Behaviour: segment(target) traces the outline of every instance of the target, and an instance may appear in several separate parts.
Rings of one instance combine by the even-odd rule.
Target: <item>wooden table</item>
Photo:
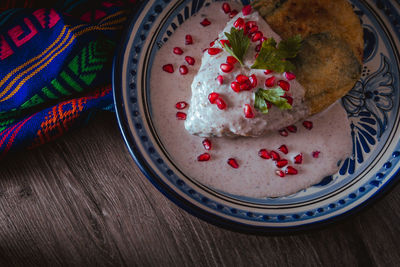
[[[389,194],[370,208],[342,222],[322,229],[294,235],[274,236],[257,236],[233,232],[213,226],[190,215],[171,202],[152,186],[135,165],[125,146],[113,114],[108,113],[99,117],[88,126],[40,148],[13,156],[0,163],[0,266],[70,265],[75,266],[147,266],[151,265],[166,266],[283,266],[287,265],[302,266],[329,265],[342,266],[368,266],[372,265],[389,266],[400,266],[400,186],[395,187]]]

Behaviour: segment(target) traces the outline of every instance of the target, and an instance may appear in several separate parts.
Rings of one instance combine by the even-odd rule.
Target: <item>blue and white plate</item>
[[[400,166],[399,91],[400,5],[394,1],[351,0],[355,11],[363,23],[365,42],[364,62],[362,76],[352,90],[341,100],[349,116],[352,130],[353,148],[352,156],[342,162],[338,173],[323,179],[321,183],[287,197],[256,199],[227,194],[205,186],[186,176],[180,171],[164,151],[151,120],[149,102],[149,86],[151,67],[155,54],[161,45],[166,42],[178,27],[212,0],[180,0],[175,1],[163,0],[150,0],[143,3],[131,22],[119,54],[115,61],[113,76],[115,104],[121,130],[131,154],[147,178],[163,193],[174,202],[189,212],[212,223],[232,229],[255,232],[264,232],[298,230],[335,221],[364,207],[390,188],[399,178],[396,174]]]

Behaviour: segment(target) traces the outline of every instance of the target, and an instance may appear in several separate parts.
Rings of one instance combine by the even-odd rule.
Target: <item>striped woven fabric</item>
[[[34,8],[42,5],[41,1],[25,1],[7,0],[0,3],[0,159],[15,151],[33,148],[48,142],[85,123],[92,114],[100,110],[112,110],[111,68],[114,51],[124,25],[134,7],[134,1],[78,1],[74,0],[58,1],[50,8]]]

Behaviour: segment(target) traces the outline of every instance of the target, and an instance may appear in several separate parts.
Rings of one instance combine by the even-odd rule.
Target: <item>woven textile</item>
[[[111,69],[115,48],[123,28],[134,7],[134,1],[70,1],[57,1],[52,8],[34,8],[33,5],[40,5],[40,1],[1,1],[0,8],[0,159],[12,152],[22,149],[29,149],[51,141],[69,131],[84,124],[91,115],[99,110],[112,110]]]

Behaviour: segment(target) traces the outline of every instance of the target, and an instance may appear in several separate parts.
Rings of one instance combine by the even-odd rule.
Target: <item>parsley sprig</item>
[[[282,110],[292,109],[291,108],[293,107],[288,103],[288,99],[281,97],[285,95],[285,91],[282,89],[278,87],[266,90],[259,88],[255,94],[255,100],[254,107],[260,111],[262,113],[267,114],[268,112],[268,106],[266,102],[267,101],[276,106]]]
[[[244,30],[242,29],[239,30],[232,27],[230,33],[226,32],[225,33],[226,36],[229,42],[230,46],[226,44],[223,47],[224,49],[239,61],[242,66],[243,64],[243,59],[247,50],[248,50],[250,43],[250,38],[246,35],[244,34]]]
[[[251,69],[268,69],[277,72],[294,71],[295,67],[288,59],[296,57],[301,48],[301,44],[302,40],[300,35],[296,35],[286,40],[283,40],[277,45],[276,41],[272,38],[270,38],[263,42],[261,49],[257,58]]]

